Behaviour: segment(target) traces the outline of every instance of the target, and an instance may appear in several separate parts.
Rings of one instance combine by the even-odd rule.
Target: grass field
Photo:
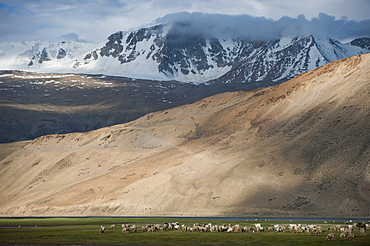
[[[272,226],[275,224],[290,224],[286,222],[268,221],[256,221],[217,220],[198,218],[200,219],[175,218],[177,219],[165,218],[46,218],[42,219],[30,218],[22,219],[0,219],[0,245],[370,245],[370,235],[365,236],[361,236],[357,227],[354,231],[356,235],[356,241],[338,240],[339,232],[335,232],[337,237],[335,241],[325,241],[329,226],[340,224],[340,225],[345,226],[343,222],[332,224],[318,221],[314,222],[291,222],[298,224],[312,224],[321,225],[325,232],[321,235],[308,235],[307,233],[277,232],[273,231],[257,232],[185,232],[178,230],[156,231],[152,233],[142,232],[141,226],[149,224],[159,224],[163,225],[166,222],[178,222],[185,225],[190,226],[196,223],[210,223],[219,225],[224,224],[238,224],[242,227],[246,226],[250,226],[254,227],[254,223],[261,223],[264,228]],[[138,226],[137,233],[121,233],[121,224],[134,224]],[[99,230],[101,225],[106,227],[105,233],[100,233]],[[111,224],[116,224],[117,228],[113,230],[108,229]]]

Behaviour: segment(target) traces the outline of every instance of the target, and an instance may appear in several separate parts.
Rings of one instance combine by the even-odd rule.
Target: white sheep
[[[325,241],[334,241],[335,239],[335,234],[333,233],[329,233],[326,237]]]
[[[147,232],[150,233],[154,232],[155,231],[155,227],[149,227],[148,229],[147,227]]]
[[[105,228],[106,227],[102,226],[101,227],[99,230],[100,233],[104,233],[105,232]]]
[[[353,233],[349,233],[347,237],[348,240],[355,241],[356,237],[357,236]]]
[[[264,230],[260,223],[256,223],[255,225],[257,233],[258,232],[263,232]]]
[[[343,232],[341,234],[340,232],[339,239],[346,239],[347,238],[347,234]]]
[[[136,233],[137,232],[137,228],[136,225],[132,225],[129,229],[129,232],[133,232]]]
[[[361,235],[364,236],[366,236],[366,228],[365,227],[361,227],[359,230]]]

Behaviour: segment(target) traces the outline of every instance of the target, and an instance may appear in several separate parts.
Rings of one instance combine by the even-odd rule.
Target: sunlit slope
[[[370,99],[370,54],[340,60],[299,76],[283,84],[248,92],[224,93],[183,106],[147,115],[135,121],[86,133],[78,133],[40,137],[2,160],[0,164],[0,208],[1,216],[74,215],[101,215],[242,216],[364,217],[370,214]]]

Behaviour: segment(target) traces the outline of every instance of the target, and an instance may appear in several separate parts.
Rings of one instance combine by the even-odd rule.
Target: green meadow
[[[270,221],[222,220],[198,218],[151,218],[34,218],[0,219],[0,245],[316,245],[370,245],[370,235],[364,236],[360,235],[358,228],[355,227],[356,241],[340,240],[338,237],[340,233],[335,231],[336,241],[325,241],[326,235],[331,232],[328,228],[334,225],[346,226],[343,222],[333,223],[325,223],[322,221],[310,221],[290,222],[296,224],[310,224],[321,225],[325,231],[320,235],[309,235],[305,233],[281,232],[272,231],[256,232],[185,232],[180,230],[175,230],[157,231],[150,233],[142,231],[141,226],[149,224],[161,224],[173,222],[178,222],[182,225],[190,226],[195,223],[206,224],[210,223],[219,225],[226,224],[239,224],[240,227],[251,226],[254,228],[254,223],[260,223],[265,228],[273,226],[275,224],[289,224],[289,222],[283,221]],[[126,233],[122,233],[121,224],[135,224],[138,228],[137,232]],[[109,226],[113,224],[117,226],[115,230],[109,230]],[[106,228],[105,233],[100,233],[99,230],[103,226]]]

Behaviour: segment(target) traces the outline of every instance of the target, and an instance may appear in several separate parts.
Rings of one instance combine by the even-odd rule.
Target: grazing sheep
[[[163,230],[172,229],[172,225],[166,222],[165,222],[163,226]]]
[[[104,233],[105,231],[105,227],[101,226],[101,228],[99,230],[100,233]]]
[[[296,224],[289,224],[289,228],[288,226],[290,232],[294,232],[296,230],[297,226]]]
[[[255,225],[257,233],[258,232],[263,232],[264,230],[264,228],[262,227],[260,223],[256,223]]]
[[[306,230],[309,236],[310,235],[313,233],[313,229],[311,227],[307,227]]]
[[[154,232],[155,231],[155,227],[149,227],[148,229],[147,227],[147,232],[150,233]]]
[[[242,232],[254,232],[254,230],[251,226],[247,226],[243,228],[242,227]]]
[[[349,233],[353,233],[353,228],[351,227],[347,228],[345,228],[344,233],[346,233],[348,236]]]
[[[277,233],[278,232],[285,232],[286,231],[286,227],[282,225],[276,228]]]
[[[210,228],[210,232],[219,232],[219,226],[217,225],[212,225]]]
[[[296,233],[303,233],[304,231],[304,229],[299,227],[296,229]]]
[[[123,224],[122,227],[122,231],[123,233],[136,232],[137,230],[137,229],[136,225]],[[143,231],[144,231],[144,230],[142,227]]]
[[[230,232],[233,232],[233,227],[229,227],[227,230],[228,234]]]
[[[326,237],[325,241],[334,241],[335,239],[335,234],[333,233],[329,233]]]
[[[320,235],[323,233],[323,228],[320,226],[313,228],[312,231],[313,234]]]
[[[116,229],[116,225],[114,224],[110,226],[109,229],[110,230],[115,230]]]
[[[209,231],[209,227],[205,226],[201,226],[200,229],[201,232],[205,232]]]
[[[330,231],[337,231],[337,228],[334,226],[332,226],[327,229]]]
[[[340,232],[339,238],[340,240],[345,239],[347,238],[347,234],[343,232],[341,234]]]
[[[347,237],[347,240],[355,241],[356,237],[357,236],[353,233],[349,233]]]
[[[131,225],[133,226],[129,227],[129,232],[132,232],[136,233],[137,231],[137,229],[136,225]]]
[[[360,230],[360,234],[363,236],[366,236],[366,228],[364,227],[359,229]]]

